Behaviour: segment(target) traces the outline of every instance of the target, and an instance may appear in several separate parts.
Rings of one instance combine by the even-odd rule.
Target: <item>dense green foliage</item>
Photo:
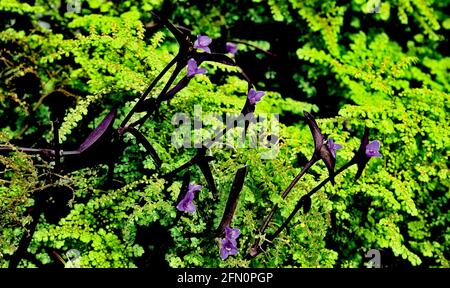
[[[104,189],[107,167],[101,165],[58,176],[56,182],[70,188],[74,193],[69,214],[56,224],[41,217],[29,248],[30,256],[21,262],[20,267],[35,267],[56,262],[53,251],[62,256],[71,248],[81,251],[81,267],[143,267],[166,264],[174,267],[363,267],[368,249],[382,250],[382,264],[396,266],[449,267],[450,251],[450,188],[448,161],[450,155],[449,78],[448,33],[450,21],[445,11],[450,1],[398,0],[382,1],[378,13],[369,12],[378,1],[353,0],[346,3],[312,0],[197,1],[154,0],[132,1],[83,0],[79,13],[70,13],[57,1],[30,1],[0,0],[0,143],[48,148],[53,137],[46,97],[56,91],[73,99],[62,124],[60,138],[64,147],[76,147],[113,107],[117,107],[119,119],[123,118],[150,82],[176,54],[178,47],[168,31],[154,23],[149,11],[156,9],[173,22],[213,38],[212,49],[224,53],[226,41],[238,42],[237,63],[266,95],[257,107],[257,113],[280,113],[280,148],[276,159],[261,159],[261,149],[209,149],[216,159],[211,166],[220,193],[216,202],[205,188],[196,200],[197,213],[183,216],[176,222],[175,202],[182,184],[180,179],[170,184],[158,173],[152,160],[139,145],[129,145],[114,170],[115,188]],[[313,196],[310,214],[298,214],[288,227],[264,253],[250,260],[244,257],[257,236],[255,231],[274,203],[279,203],[281,208],[268,230],[275,230],[293,209],[296,201],[327,175],[325,165],[319,163],[297,185],[285,201],[280,196],[313,152],[312,136],[301,117],[303,110],[313,111],[323,132],[345,146],[338,152],[337,168],[349,160],[357,148],[365,125],[371,129],[371,138],[380,140],[382,158],[371,160],[362,177],[354,183],[355,166],[337,177],[335,187],[330,184]],[[198,75],[171,101],[162,105],[158,118],[146,122],[143,130],[163,161],[162,173],[169,172],[189,160],[195,153],[194,149],[177,149],[171,145],[172,115],[178,112],[194,114],[193,105],[201,105],[204,112],[239,112],[245,101],[248,86],[237,68],[205,62],[208,74]],[[0,267],[7,267],[29,220],[25,211],[33,205],[32,195],[48,183],[50,165],[38,157],[16,152],[0,156]],[[242,233],[239,242],[240,253],[224,261],[220,259],[217,239],[201,236],[219,224],[235,172],[245,164],[250,166],[233,223]],[[207,186],[199,170],[195,166],[191,170],[193,182]],[[212,228],[207,225],[208,219],[216,219]],[[342,129],[345,120],[352,131]]]

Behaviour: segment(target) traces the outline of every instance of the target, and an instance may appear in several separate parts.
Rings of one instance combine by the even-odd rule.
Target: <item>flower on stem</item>
[[[188,60],[187,67],[187,75],[188,77],[192,77],[198,74],[204,74],[207,72],[205,68],[198,68],[197,62],[192,58]]]
[[[195,195],[194,192],[201,190],[203,187],[201,185],[197,185],[189,184],[187,193],[185,194],[184,198],[180,201],[178,205],[176,206],[177,210],[186,212],[190,213],[194,213],[196,211],[196,207],[193,201]]]
[[[237,50],[237,45],[231,42],[227,42],[226,44],[226,48],[227,52],[233,55],[235,55],[236,54],[238,49]]]
[[[265,93],[264,91],[257,91],[252,88],[249,92],[248,95],[248,99],[251,105],[254,105],[261,100]]]
[[[331,183],[334,185],[335,184],[334,179],[334,170],[336,159],[328,144],[324,145],[325,140],[323,135],[316,122],[313,116],[304,110],[304,114],[306,118],[307,123],[309,127],[313,137],[315,146],[315,150],[311,161],[317,161],[322,159],[326,166],[329,173]]]
[[[330,137],[327,141],[327,145],[333,157],[336,159],[336,150],[343,148],[343,146],[339,144],[333,142],[335,141],[331,138]]]
[[[237,254],[238,252],[236,239],[240,236],[240,231],[238,228],[234,228],[226,227],[225,230],[225,237],[221,241],[220,255],[223,261],[224,260],[228,257],[228,256]]]
[[[373,157],[382,157],[381,153],[379,151],[380,147],[380,143],[377,139],[369,143],[369,130],[366,126],[363,137],[362,137],[360,146],[354,157],[352,158],[351,163],[356,163],[358,167],[357,172],[355,176],[355,181],[359,179],[363,171],[369,160]]]
[[[371,142],[366,146],[366,156],[369,157],[380,157],[382,156],[379,151],[380,146],[380,142],[377,140],[375,140]]]
[[[211,53],[211,49],[207,46],[212,43],[212,39],[207,36],[201,35],[197,35],[197,39],[194,44],[194,48],[203,50],[203,51],[207,53]]]
[[[223,261],[224,260],[228,257],[228,256],[237,254],[238,252],[237,245],[236,241],[233,241],[229,239],[225,238],[226,239],[222,239],[221,244],[220,255]]]
[[[239,229],[238,228],[234,228],[226,227],[225,230],[225,237],[229,239],[234,239],[234,240],[238,238],[239,237],[241,233]]]

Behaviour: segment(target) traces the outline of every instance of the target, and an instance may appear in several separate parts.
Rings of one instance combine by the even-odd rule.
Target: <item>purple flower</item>
[[[206,69],[204,68],[198,68],[197,62],[192,58],[188,60],[187,69],[187,75],[188,77],[192,77],[198,74],[204,74],[206,73]]]
[[[194,44],[194,48],[203,50],[204,51],[207,53],[211,53],[211,49],[207,46],[212,43],[212,39],[207,36],[199,35],[198,34],[197,39]]]
[[[339,144],[334,143],[334,140],[331,138],[329,138],[327,142],[328,147],[331,153],[336,160],[336,150],[343,148],[343,146]]]
[[[375,140],[371,142],[366,146],[366,148],[365,152],[367,157],[380,157],[382,156],[379,151],[380,147],[380,142],[377,140]]]
[[[236,239],[240,236],[241,232],[238,228],[234,228],[226,227],[225,230],[225,238],[221,240],[221,246],[220,253],[222,260],[224,260],[230,255],[234,255],[238,253],[237,244],[237,243]]]
[[[233,43],[229,42],[227,42],[226,45],[226,49],[228,53],[235,55],[237,51],[237,45]]]
[[[220,255],[223,261],[224,260],[228,257],[228,256],[237,254],[238,253],[237,244],[235,240],[231,240],[226,238],[224,240],[223,238],[221,242]]]
[[[379,153],[380,143],[377,139],[369,143],[369,130],[366,126],[358,151],[355,154],[351,161],[352,163],[356,163],[358,167],[357,172],[355,176],[355,181],[359,179],[365,167],[369,161],[373,157],[379,157],[383,156]]]
[[[238,238],[239,237],[241,232],[240,231],[238,228],[232,228],[226,227],[225,230],[225,238],[234,240]]]
[[[188,192],[190,192],[195,193],[193,192],[199,191],[204,187],[200,185],[190,184],[188,186]]]
[[[312,115],[304,110],[305,117],[310,130],[313,137],[315,150],[311,161],[317,161],[322,159],[326,166],[329,173],[331,183],[334,185],[335,184],[334,177],[334,169],[336,160],[332,153],[332,150],[329,145],[325,145],[325,139],[316,121]]]
[[[264,91],[260,91],[258,92],[252,88],[250,90],[248,94],[248,98],[251,105],[254,105],[261,100],[265,93]]]
[[[184,211],[189,213],[193,213],[196,211],[196,207],[194,203],[193,204],[194,195],[195,197],[194,192],[198,191],[202,189],[202,185],[195,185],[189,184],[187,193],[186,193],[184,197],[179,203],[176,207],[178,211]]]

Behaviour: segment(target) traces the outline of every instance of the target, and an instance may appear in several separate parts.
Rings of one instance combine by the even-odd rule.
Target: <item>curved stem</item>
[[[162,99],[182,69],[183,68],[179,62],[178,62],[176,67],[174,71],[166,84],[163,89],[158,96],[155,103],[155,108],[151,110],[148,110],[144,116],[140,119],[129,125],[135,127],[133,126],[142,125],[149,118],[152,113],[152,112],[156,110],[163,100],[164,99]]]
[[[260,51],[270,56],[274,57],[278,57],[278,55],[272,52],[265,50],[264,49],[260,47],[245,41],[240,40],[236,39],[231,39],[230,42],[238,43],[243,44],[247,46],[255,48],[255,49]]]
[[[288,217],[276,231],[271,235],[267,237],[265,242],[260,246],[256,247],[254,244],[252,253],[253,252],[250,256],[255,257],[262,251],[267,244],[273,241],[287,226],[293,218],[296,215],[303,205],[304,202],[302,201],[303,197],[310,197],[318,191],[332,179],[328,177],[322,181],[309,192],[301,198],[298,201],[294,209]],[[336,176],[354,164],[354,162],[350,161],[343,166],[338,170],[336,171],[335,176]]]
[[[167,72],[171,67],[175,64],[179,57],[179,55],[176,55],[169,63],[158,75],[152,82],[146,90],[142,95],[138,101],[134,106],[131,111],[130,111],[122,122],[120,126],[121,128],[125,127],[128,122],[134,114],[139,106],[143,103],[145,99],[148,95],[153,89],[159,81]]]
[[[282,194],[281,196],[284,200],[285,199],[289,193],[301,178],[314,163],[318,161],[313,158],[311,160],[307,162],[303,169],[301,171],[294,179]],[[265,231],[278,208],[278,204],[275,204],[271,211],[265,219],[262,225],[259,230],[260,235],[261,234]]]
[[[131,134],[136,138],[137,142],[143,145],[143,146],[150,155],[154,161],[158,168],[160,168],[162,164],[162,162],[153,146],[151,144],[143,134],[135,128],[134,127],[126,126],[128,127],[121,128],[122,133],[127,133],[127,132]]]

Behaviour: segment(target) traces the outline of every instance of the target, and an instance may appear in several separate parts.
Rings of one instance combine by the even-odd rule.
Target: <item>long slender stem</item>
[[[209,148],[217,142],[229,131],[233,128],[239,127],[237,126],[239,125],[233,126],[235,125],[227,125],[224,129],[211,139],[211,141],[210,141],[204,145],[207,148]],[[236,119],[234,120],[238,122],[238,123],[243,120],[245,121],[246,114],[245,116],[242,111]],[[244,128],[246,134],[247,131],[249,126],[249,122],[248,124],[247,121],[244,124]]]
[[[183,170],[197,163],[193,161],[198,157],[198,154],[197,154],[193,156],[193,158],[181,166],[170,172],[166,174],[166,178],[167,177],[174,175]],[[235,126],[231,126],[231,125],[225,128],[214,137],[210,139],[214,139],[214,141],[211,141],[205,144],[204,147],[208,149],[209,148],[229,131],[233,128],[237,128]],[[241,116],[240,114],[239,118]]]
[[[153,146],[149,142],[144,135],[135,128],[130,126],[123,128],[124,131],[130,133],[136,138],[137,142],[143,145],[143,146],[147,151],[153,159],[157,166],[160,168],[162,164],[162,162]]]
[[[313,164],[317,161],[313,157],[311,160],[307,162],[303,169],[301,171],[294,179],[282,194],[281,196],[284,200],[285,199],[289,193],[301,178]],[[260,235],[261,234],[265,231],[278,208],[278,205],[275,204],[271,211],[265,219],[262,225],[259,230]]]
[[[183,164],[179,167],[164,175],[162,177],[166,179],[172,177],[181,171],[190,167],[196,164],[197,164],[205,157],[206,153],[206,149],[203,147],[197,149],[197,153],[187,162]]]
[[[248,42],[237,39],[232,39],[229,41],[233,42],[243,44],[247,46],[252,47],[264,53],[273,57],[278,57],[277,55],[272,52],[265,50],[264,49],[260,47],[255,45]]]
[[[17,151],[32,154],[45,154],[52,155],[55,153],[55,149],[37,148],[32,148],[20,147],[14,148],[7,146],[0,146],[0,152],[12,152]],[[79,155],[81,151],[75,150],[70,150],[68,151],[60,150],[61,152],[60,153],[62,156]]]
[[[301,171],[294,179],[291,183],[286,189],[283,193],[282,196],[283,199],[286,198],[289,193],[292,189],[297,183],[301,178],[314,163],[318,161],[317,160],[313,158],[309,161],[308,161]]]
[[[28,153],[32,154],[47,153],[51,154],[55,152],[54,151],[53,149],[46,149],[32,148],[28,148],[20,147],[14,148],[7,146],[0,146],[0,151],[11,152],[16,151]]]
[[[165,178],[169,178],[183,170],[195,164],[196,163],[195,161],[197,156],[196,154],[193,158],[179,167],[164,175],[162,176]]]
[[[270,241],[271,241],[275,238],[284,230],[295,215],[296,215],[303,205],[303,202],[300,200],[304,197],[302,197],[297,203],[294,209],[288,217],[283,223],[276,231],[276,232],[271,235],[266,239]],[[330,181],[329,177],[325,179],[305,196],[305,197],[309,197],[313,194],[319,190],[326,184]]]
[[[166,84],[163,89],[160,93],[156,100],[155,104],[155,108],[151,110],[148,110],[144,116],[140,119],[135,122],[134,122],[129,126],[133,126],[142,125],[150,116],[157,108],[161,103],[163,101],[162,99],[164,95],[165,95],[172,84],[182,69],[182,67],[178,62],[177,65],[174,71]]]
[[[253,252],[250,256],[255,257],[262,251],[267,244],[273,241],[287,226],[293,218],[296,215],[303,205],[303,200],[302,202],[303,197],[310,197],[318,191],[332,179],[328,177],[325,179],[304,196],[300,199],[298,201],[294,209],[288,217],[276,231],[271,235],[266,238],[266,242],[262,243],[259,247],[259,244],[256,248],[254,244],[252,253]],[[354,164],[354,162],[350,161],[344,165],[336,171],[335,176],[336,176],[344,171]]]
[[[152,82],[146,90],[142,95],[138,101],[134,106],[131,111],[130,111],[122,122],[120,126],[121,128],[125,127],[128,122],[134,114],[139,106],[143,103],[145,99],[148,95],[153,89],[159,81],[167,72],[178,60],[178,54],[177,56],[173,58],[169,64],[164,68]]]

